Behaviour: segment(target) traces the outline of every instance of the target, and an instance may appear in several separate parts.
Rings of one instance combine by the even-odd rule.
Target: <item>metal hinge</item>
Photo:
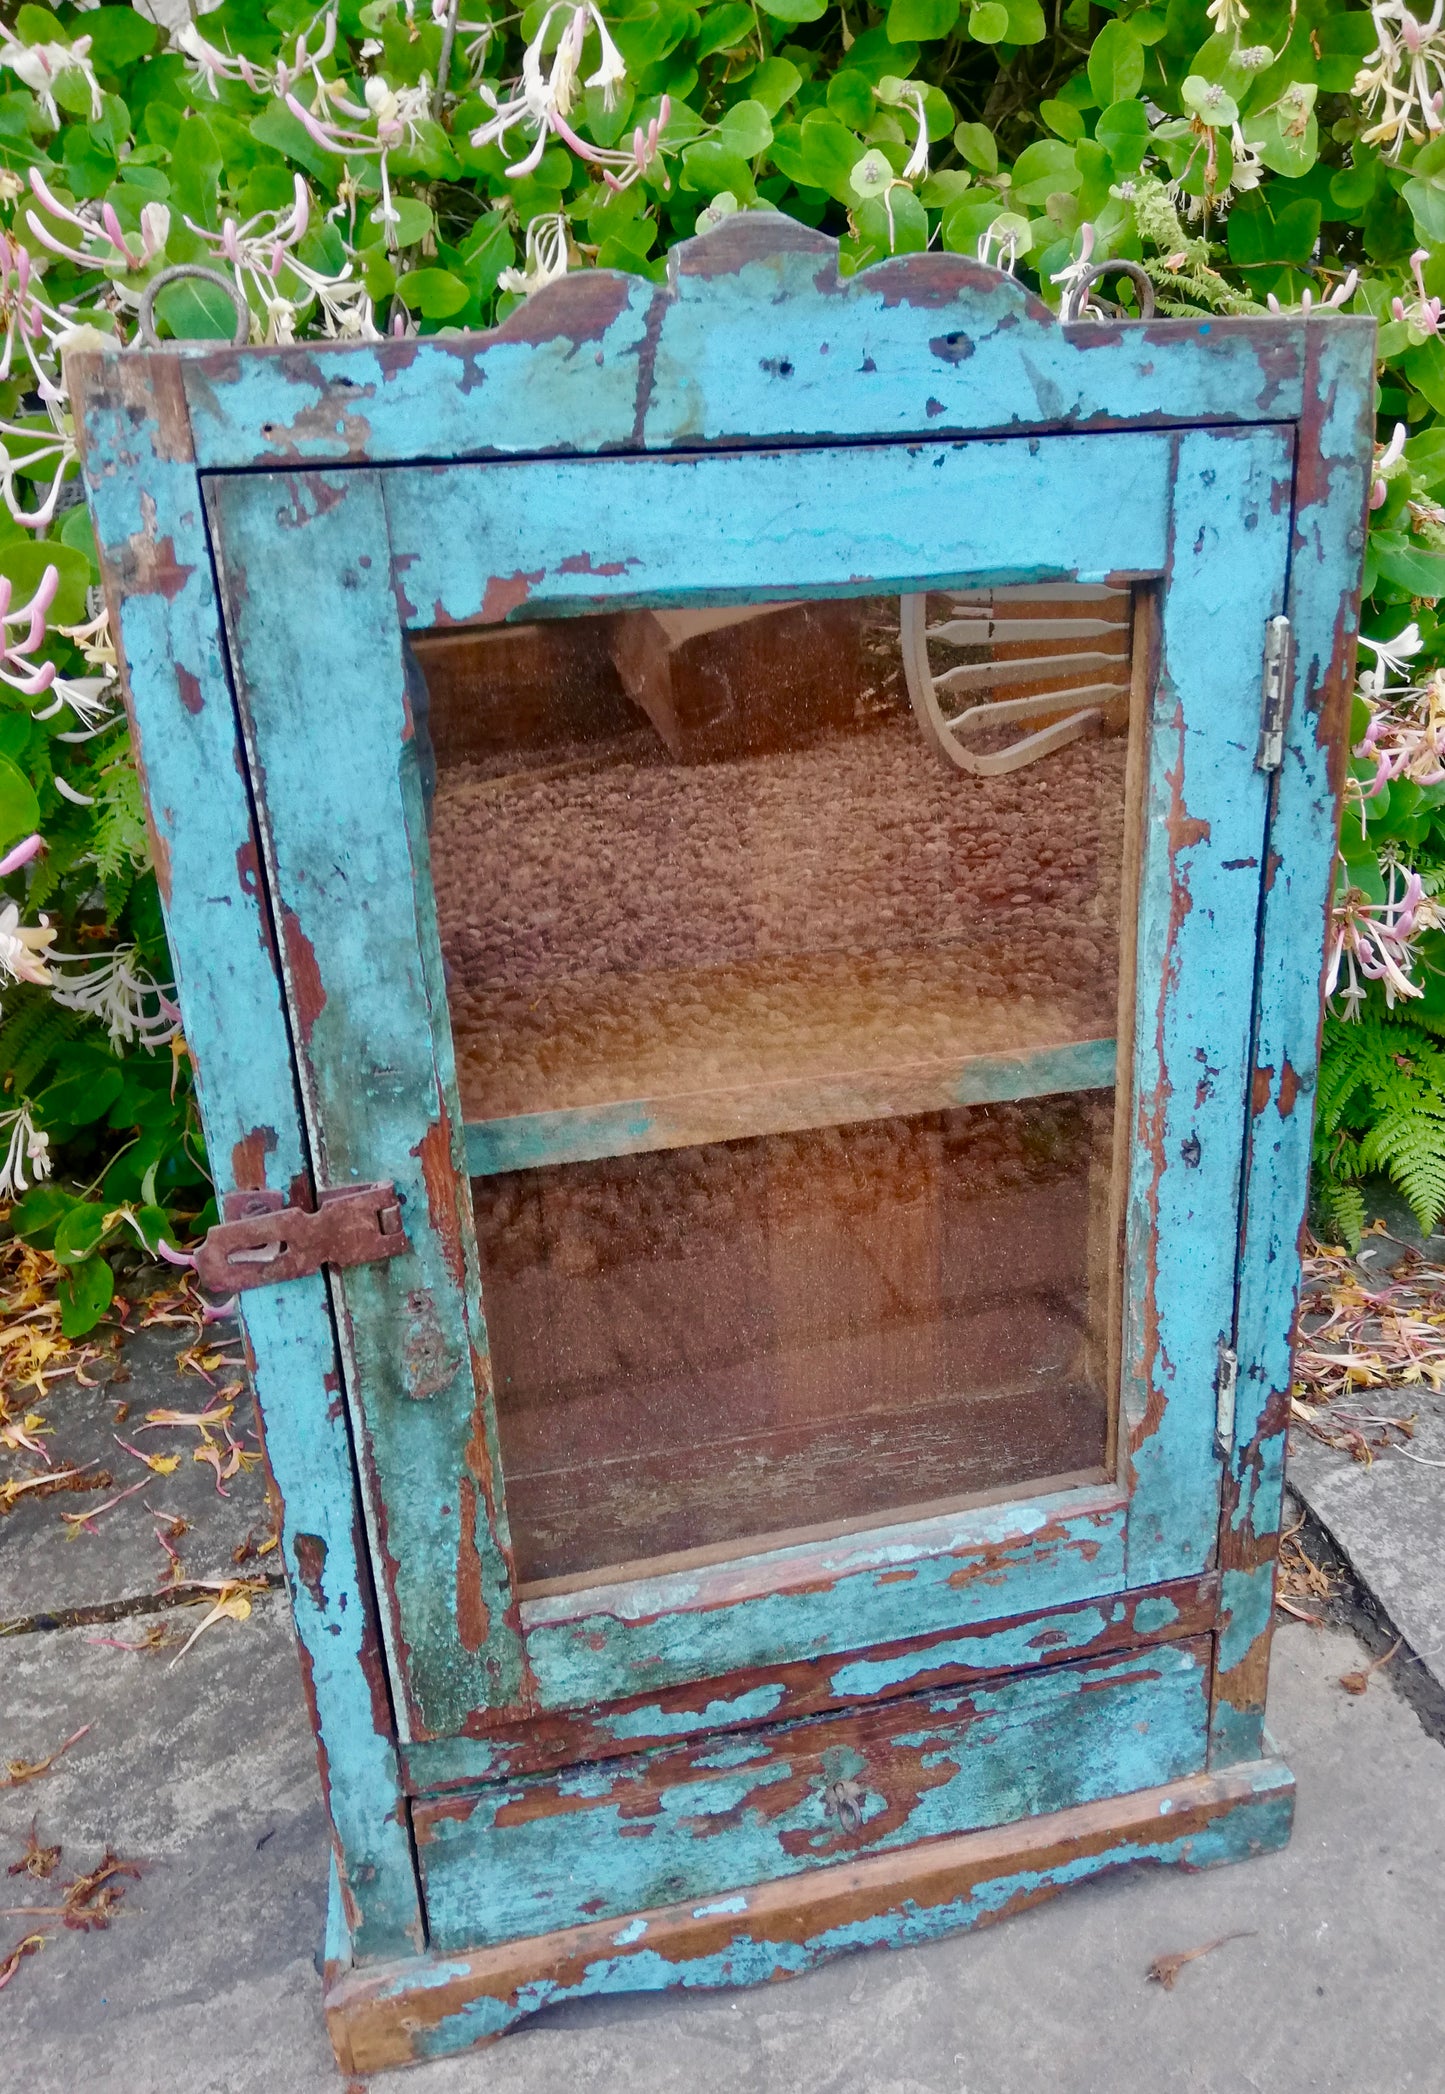
[[[1233,1447],[1238,1370],[1237,1353],[1221,1341],[1218,1351],[1216,1430],[1220,1446],[1227,1459],[1232,1452]]]
[[[389,1182],[322,1190],[315,1211],[288,1204],[280,1191],[242,1191],[225,1196],[223,1220],[212,1227],[196,1251],[196,1272],[202,1286],[215,1293],[229,1294],[318,1272],[324,1264],[343,1267],[390,1258],[408,1248],[395,1187]]]
[[[1266,624],[1260,733],[1255,763],[1257,769],[1267,772],[1277,770],[1282,762],[1291,651],[1292,631],[1289,619],[1282,615],[1269,619]]]

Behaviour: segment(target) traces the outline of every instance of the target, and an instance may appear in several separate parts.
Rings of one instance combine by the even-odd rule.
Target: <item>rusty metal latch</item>
[[[1255,767],[1267,773],[1279,769],[1282,763],[1292,636],[1290,621],[1283,615],[1267,620],[1264,656],[1261,721]]]
[[[288,1204],[278,1191],[242,1191],[226,1195],[223,1220],[212,1227],[195,1253],[197,1278],[205,1289],[223,1295],[316,1273],[326,1264],[344,1267],[391,1258],[408,1248],[395,1187],[389,1181],[322,1190],[315,1211]]]

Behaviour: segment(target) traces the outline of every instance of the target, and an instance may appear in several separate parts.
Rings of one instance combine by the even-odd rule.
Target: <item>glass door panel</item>
[[[1116,1037],[1128,1034],[1131,792],[1138,768],[1147,592],[1042,584],[1006,590],[615,613],[417,636],[414,697],[512,1535],[523,1596],[682,1552],[719,1551],[1109,1470],[1117,1378],[1119,1199],[1125,1114],[1115,1111]]]

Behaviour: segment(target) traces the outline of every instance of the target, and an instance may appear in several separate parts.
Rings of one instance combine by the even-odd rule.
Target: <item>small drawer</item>
[[[1210,1643],[1202,1638],[1149,1646],[1103,1661],[1053,1667],[968,1689],[901,1698],[886,1705],[568,1770],[416,1802],[414,1821],[432,1944],[442,1951],[511,1940],[692,1898],[705,1899],[763,1881],[1166,1783],[1201,1770],[1205,1765]]]

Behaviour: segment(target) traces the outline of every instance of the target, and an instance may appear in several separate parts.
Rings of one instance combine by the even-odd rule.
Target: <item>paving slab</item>
[[[1358,1581],[1375,1600],[1440,1690],[1445,1693],[1445,1394],[1416,1389],[1370,1391],[1368,1402],[1382,1413],[1416,1414],[1415,1433],[1407,1448],[1385,1447],[1366,1466],[1298,1427],[1292,1434],[1288,1470],[1289,1485],[1325,1532]]]
[[[1278,1636],[1271,1690],[1274,1727],[1301,1785],[1295,1840],[1283,1853],[1191,1878],[1164,1872],[1090,1886],[988,1931],[910,1951],[860,1953],[789,1984],[735,1993],[589,2003],[553,2011],[482,2053],[373,2078],[375,2094],[546,2094],[561,2086],[602,2094],[695,2094],[699,2087],[758,2094],[1284,2094],[1438,2094],[1445,2085],[1445,1756],[1379,1674],[1359,1699],[1337,1684],[1362,1658],[1350,1633],[1289,1625]],[[326,1833],[284,1601],[272,1596],[244,1624],[220,1623],[182,1660],[116,1651],[84,1629],[22,1636],[5,1645],[4,1755],[37,1757],[87,1720],[93,1728],[42,1780],[0,1795],[0,1868],[19,1853],[34,1811],[42,1840],[63,1843],[63,1868],[93,1866],[106,1845],[147,1865],[105,1933],[53,1935],[6,1990],[5,2082],[41,2094],[341,2094],[323,2025],[313,1956],[322,1930]],[[1249,1930],[1184,1969],[1171,1992],[1145,1980],[1152,1958]]]
[[[92,1369],[93,1386],[71,1376],[50,1384],[35,1406],[52,1428],[43,1434],[50,1466],[26,1449],[0,1450],[0,1481],[77,1470],[100,1487],[83,1492],[25,1493],[0,1518],[0,1636],[17,1623],[151,1602],[171,1584],[171,1560],[156,1534],[162,1527],[189,1581],[236,1576],[235,1551],[265,1540],[270,1531],[254,1409],[234,1324],[208,1330],[203,1358],[216,1361],[208,1381],[196,1372],[178,1372],[178,1356],[197,1342],[193,1326],[138,1328]],[[248,1464],[225,1481],[195,1456],[202,1436],[194,1427],[149,1427],[145,1415],[154,1408],[198,1414],[220,1389],[235,1389],[230,1430],[248,1454]],[[140,1453],[177,1463],[170,1475],[149,1472]],[[95,1517],[77,1532],[64,1516],[84,1511]],[[265,1574],[266,1563],[251,1557],[245,1575]],[[127,1490],[131,1493],[109,1511],[99,1510]]]

